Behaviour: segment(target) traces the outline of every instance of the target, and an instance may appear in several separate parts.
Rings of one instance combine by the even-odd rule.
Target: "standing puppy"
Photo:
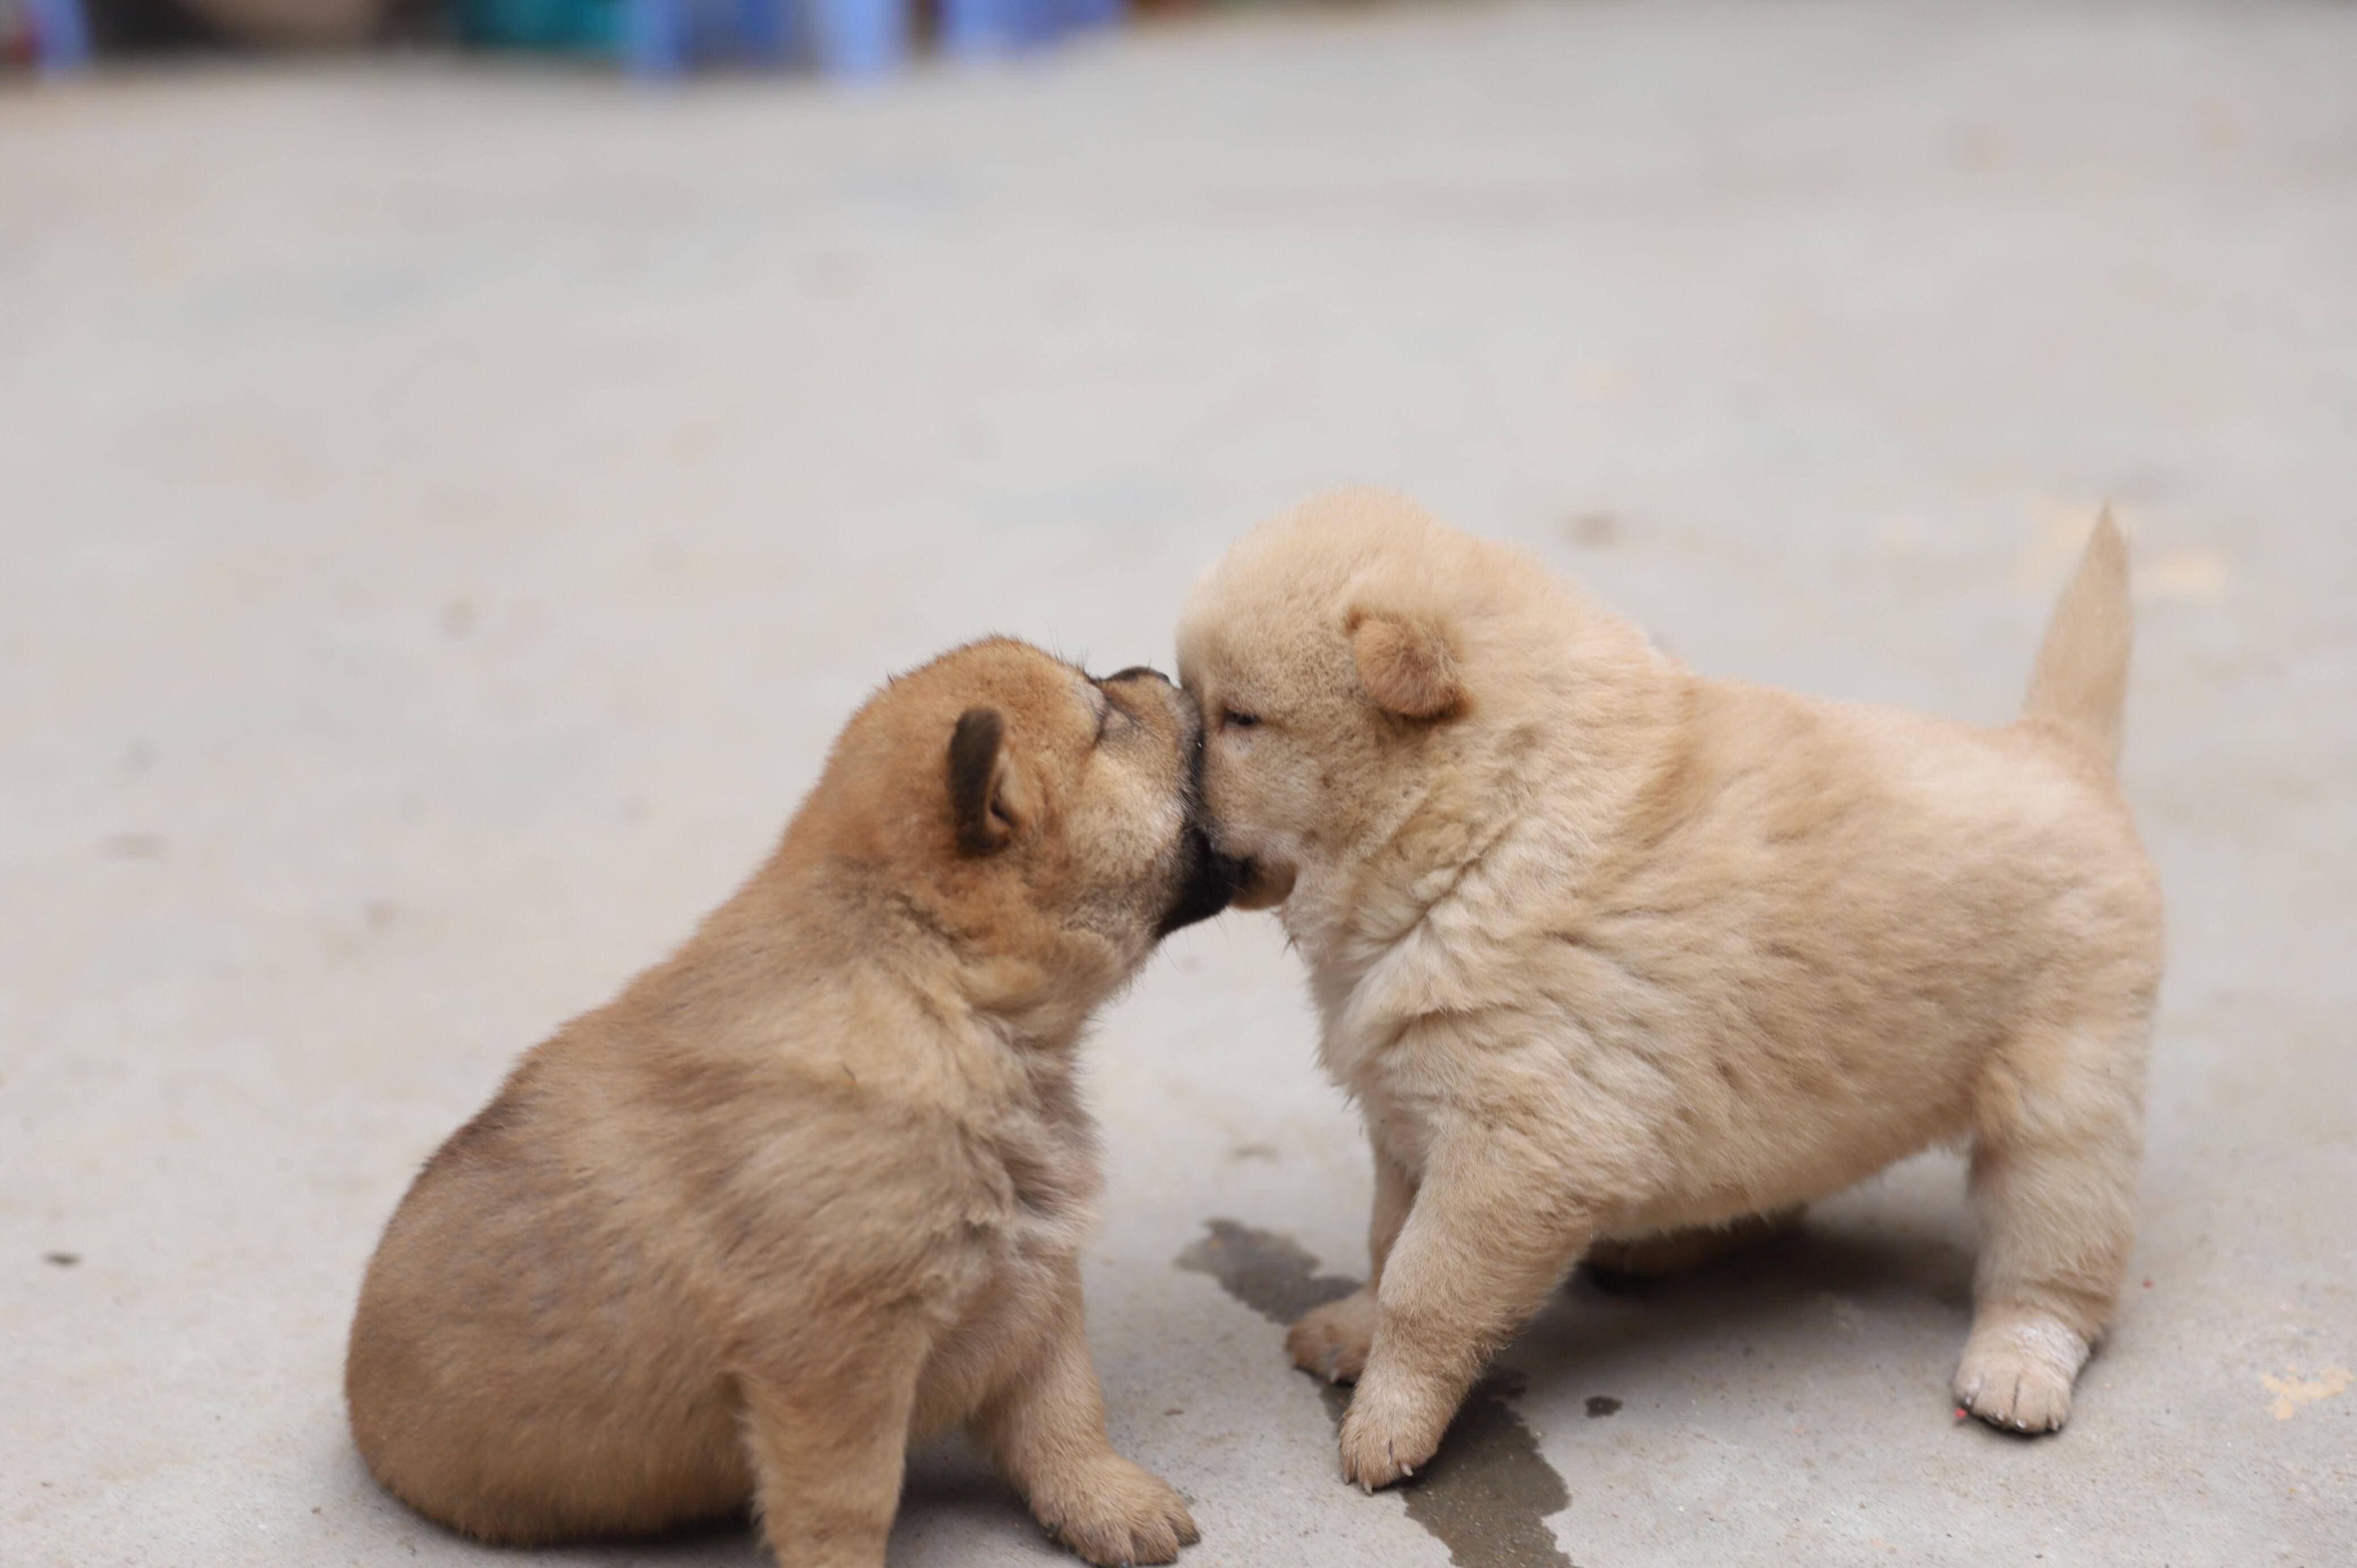
[[[1207,714],[1206,799],[1214,844],[1251,863],[1240,905],[1274,904],[1309,966],[1326,1068],[1363,1108],[1377,1174],[1366,1288],[1305,1317],[1288,1345],[1300,1366],[1359,1386],[1340,1434],[1346,1477],[1384,1486],[1427,1458],[1485,1359],[1591,1247],[1690,1252],[1695,1231],[1749,1228],[1934,1144],[1967,1144],[1986,1232],[1956,1396],[1985,1421],[2030,1432],[2061,1425],[2076,1373],[2109,1319],[2130,1240],[2144,1059],[2161,961],[2161,899],[2114,778],[2129,641],[2125,548],[2108,521],[2100,526],[2046,636],[2022,718],[1996,731],[1697,677],[1523,553],[1454,532],[1400,498],[1355,490],[1318,499],[1247,536],[1193,591],[1178,632],[1181,674]]]
[[[1084,1330],[1078,1262],[1099,1183],[1092,1127],[1075,1092],[1072,1055],[1088,1015],[1134,973],[1163,934],[1222,908],[1229,885],[1195,818],[1200,726],[1193,703],[1151,671],[1097,681],[1028,645],[998,639],[961,649],[887,686],[854,716],[775,854],[677,953],[524,1057],[495,1100],[426,1163],[387,1229],[364,1281],[346,1369],[353,1436],[376,1477],[420,1512],[480,1539],[513,1544],[650,1532],[752,1506],[782,1568],[874,1568],[882,1563],[910,1441],[964,1421],[1049,1529],[1096,1563],[1168,1563],[1197,1532],[1176,1492],[1110,1448]]]

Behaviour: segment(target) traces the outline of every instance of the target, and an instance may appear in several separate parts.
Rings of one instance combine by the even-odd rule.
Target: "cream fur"
[[[1216,843],[1252,861],[1253,902],[1272,902],[1308,966],[1326,1069],[1362,1108],[1377,1169],[1369,1286],[1298,1325],[1291,1348],[1301,1365],[1359,1383],[1341,1436],[1346,1475],[1379,1487],[1426,1459],[1484,1360],[1586,1252],[1788,1211],[1933,1144],[1967,1145],[1986,1226],[1975,1329],[1955,1392],[1985,1420],[2026,1430],[2061,1425],[2079,1362],[2108,1322],[2131,1236],[2144,1058],[2161,963],[2160,894],[2112,774],[2127,649],[2125,552],[2106,521],[2057,615],[2023,719],[1996,730],[1698,677],[1528,555],[1453,532],[1397,496],[1355,490],[1321,497],[1248,534],[1193,590],[1178,631],[1181,676],[1207,714],[1206,798]]]
[[[352,1433],[372,1473],[419,1512],[487,1541],[523,1544],[657,1530],[753,1506],[781,1568],[878,1568],[913,1436],[963,1423],[1060,1539],[1096,1563],[1168,1563],[1196,1530],[1175,1491],[1110,1448],[1085,1334],[1078,1261],[1099,1184],[1094,1130],[1077,1097],[1072,1058],[1088,1015],[1136,970],[1164,929],[1215,911],[1224,896],[1191,809],[1200,731],[1192,703],[1150,671],[1096,681],[1027,645],[996,639],[957,650],[886,687],[852,721],[776,853],[678,953],[525,1056],[495,1100],[428,1161],[387,1228],[363,1283],[346,1367]]]

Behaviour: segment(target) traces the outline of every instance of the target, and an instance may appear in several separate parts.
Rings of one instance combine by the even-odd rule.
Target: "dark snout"
[[[1211,847],[1200,822],[1190,816],[1182,844],[1183,864],[1178,897],[1157,925],[1158,937],[1221,913],[1232,902],[1243,882],[1245,869],[1243,864],[1218,854]]]
[[[1229,906],[1244,878],[1244,864],[1218,854],[1212,847],[1204,825],[1201,784],[1204,737],[1200,711],[1195,698],[1157,671],[1142,666],[1127,669],[1107,678],[1107,684],[1134,682],[1153,687],[1178,719],[1181,757],[1180,784],[1186,806],[1186,824],[1179,845],[1179,864],[1173,900],[1157,926],[1157,938],[1219,914]]]

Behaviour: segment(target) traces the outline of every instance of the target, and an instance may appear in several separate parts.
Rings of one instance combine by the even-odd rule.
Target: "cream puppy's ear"
[[[947,760],[950,802],[959,846],[968,854],[985,855],[1004,848],[1022,832],[1031,814],[1028,792],[1013,763],[1001,714],[996,709],[976,707],[961,714],[948,746]]]
[[[1361,684],[1378,706],[1394,714],[1415,719],[1436,719],[1450,714],[1463,703],[1465,693],[1445,631],[1434,622],[1389,611],[1353,609],[1343,623]]]

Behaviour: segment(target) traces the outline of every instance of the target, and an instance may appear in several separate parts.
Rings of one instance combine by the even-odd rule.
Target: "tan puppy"
[[[881,1564],[911,1438],[966,1422],[1041,1521],[1080,1554],[1102,1564],[1168,1562],[1197,1532],[1176,1492],[1110,1448],[1085,1337],[1077,1259],[1099,1183],[1092,1126],[1075,1094],[1072,1052],[1088,1015],[1134,973],[1163,933],[1222,908],[1229,886],[1193,812],[1201,733],[1193,703],[1151,671],[1096,681],[1029,646],[999,639],[962,649],[890,683],[855,715],[772,858],[673,957],[525,1056],[496,1099],[428,1161],[391,1222],[367,1274],[351,1335],[346,1382],[356,1444],[379,1480],[419,1511],[485,1541],[522,1543],[647,1532],[753,1507],[783,1568]]]
[[[1306,1317],[1289,1343],[1301,1366],[1359,1385],[1340,1435],[1345,1475],[1370,1487],[1401,1477],[1429,1455],[1483,1361],[1591,1247],[1655,1239],[1641,1251],[1684,1251],[1687,1232],[1785,1212],[1933,1144],[1967,1144],[1986,1234],[1956,1396],[1986,1421],[2031,1432],[2061,1425],[2079,1367],[2109,1319],[2130,1239],[2144,1058],[2161,963],[2161,899],[2114,779],[2129,638],[2124,545],[2108,521],[2099,529],[2049,631],[2021,720],[1996,731],[1697,677],[1523,553],[1458,534],[1394,496],[1353,491],[1318,499],[1248,536],[1194,589],[1178,633],[1182,681],[1201,699],[1210,730],[1204,787],[1214,843],[1254,863],[1240,905],[1273,903],[1310,968],[1327,1069],[1363,1108],[1377,1174],[1367,1287]]]

